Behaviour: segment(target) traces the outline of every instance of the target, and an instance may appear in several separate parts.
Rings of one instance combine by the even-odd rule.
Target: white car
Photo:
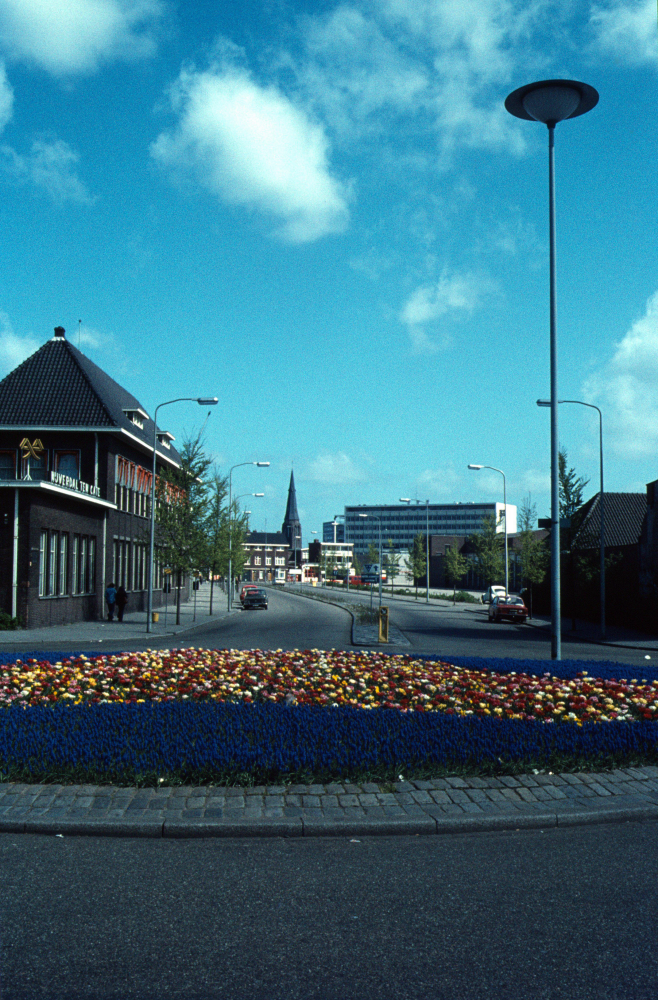
[[[493,585],[488,588],[486,592],[481,595],[481,602],[484,604],[490,604],[496,596],[505,596],[505,588],[502,586]]]

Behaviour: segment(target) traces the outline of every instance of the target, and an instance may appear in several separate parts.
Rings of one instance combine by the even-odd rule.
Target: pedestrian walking
[[[113,582],[108,585],[105,592],[105,596],[108,612],[108,620],[113,622],[116,599],[116,595],[117,591]]]
[[[116,592],[116,599],[117,617],[119,622],[123,621],[124,610],[128,600],[128,596],[122,584],[120,585]]]

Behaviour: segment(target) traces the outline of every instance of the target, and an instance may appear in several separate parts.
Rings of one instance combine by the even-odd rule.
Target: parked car
[[[244,596],[243,605],[244,609],[260,608],[267,609],[268,607],[268,599],[266,591],[261,589],[249,589]]]
[[[484,604],[490,604],[495,597],[499,595],[504,596],[505,594],[505,588],[498,585],[493,585],[488,588],[486,592],[481,595],[481,602]]]
[[[244,600],[245,596],[249,591],[254,590],[259,590],[258,586],[255,584],[245,584],[242,588],[240,594],[240,601],[244,608]]]
[[[504,594],[494,597],[489,607],[488,617],[490,621],[498,622],[506,619],[518,622],[525,622],[528,616],[528,610],[520,596],[514,595],[505,596]]]

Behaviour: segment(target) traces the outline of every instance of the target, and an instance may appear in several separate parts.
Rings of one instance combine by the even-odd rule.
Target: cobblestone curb
[[[397,782],[390,793],[377,784],[352,784],[343,782],[321,785],[238,787],[165,787],[157,789],[94,786],[30,785],[12,783],[0,785],[0,832],[69,835],[164,837],[333,836],[433,834],[563,826],[595,823],[658,819],[658,767],[651,766],[600,773],[532,774],[499,778],[455,777]]]

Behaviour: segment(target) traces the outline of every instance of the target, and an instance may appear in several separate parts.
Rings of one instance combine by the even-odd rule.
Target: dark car
[[[240,594],[240,601],[244,608],[244,598],[247,592],[260,589],[254,584],[245,584],[242,588]]]
[[[252,608],[260,608],[267,609],[268,605],[268,598],[265,590],[259,589],[250,589],[245,594],[243,600],[243,606],[245,610]]]
[[[518,622],[525,622],[528,616],[528,610],[521,597],[514,595],[497,595],[490,603],[488,616],[490,621],[498,622],[506,619]]]

